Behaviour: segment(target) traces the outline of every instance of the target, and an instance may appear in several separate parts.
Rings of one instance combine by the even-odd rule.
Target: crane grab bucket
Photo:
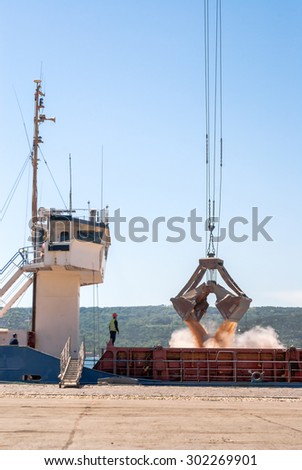
[[[199,265],[188,282],[175,298],[170,299],[176,311],[184,321],[192,320],[199,321],[205,314],[209,305],[207,301],[208,295],[212,293],[216,296],[216,307],[224,319],[238,323],[248,309],[252,300],[243,292],[231,277],[223,265],[223,260],[217,258],[211,257],[199,260]],[[234,292],[231,292],[217,283],[213,279],[205,282],[198,286],[207,270],[212,272],[217,269],[227,286]]]

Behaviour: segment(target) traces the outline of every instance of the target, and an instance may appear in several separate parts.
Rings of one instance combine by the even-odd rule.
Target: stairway
[[[70,359],[70,360],[67,367],[65,372],[62,377],[60,383],[60,387],[79,387],[79,383],[82,370],[80,369],[79,371],[79,363],[78,359]]]
[[[70,348],[71,340],[69,337],[61,354],[60,364],[61,370],[59,377],[60,381],[59,383],[59,387],[80,387],[80,381],[84,365],[85,357],[85,345],[84,340],[81,344],[78,358],[71,358]]]

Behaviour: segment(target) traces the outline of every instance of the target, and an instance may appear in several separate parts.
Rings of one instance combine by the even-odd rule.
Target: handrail
[[[35,258],[35,250],[33,246],[26,246],[28,247],[23,247],[18,250],[10,259],[4,266],[3,268],[0,268],[0,275],[2,276],[3,272],[4,273],[13,263],[15,267],[20,268],[24,266],[25,265],[31,264],[39,262],[43,259],[42,252],[43,251],[39,252],[39,256]],[[21,259],[18,263],[14,263],[14,262],[20,255]],[[42,246],[43,244],[42,243],[38,245],[41,249],[42,251]]]
[[[82,372],[84,365],[86,352],[85,351],[85,340],[83,340],[80,346],[79,352],[78,363],[78,371],[76,381],[79,382],[82,374]]]
[[[68,375],[68,369],[70,365],[77,361],[77,373],[76,377],[72,383],[78,387],[81,377],[85,359],[85,344],[84,339],[80,346],[78,358],[72,360],[71,355],[71,338],[69,337],[62,351],[60,359],[60,373],[59,377],[60,379],[59,386],[64,385],[64,380]]]
[[[23,258],[23,264],[25,265],[29,265],[37,263],[39,263],[43,261],[44,249],[43,244],[44,246],[44,242],[42,243],[38,243],[36,247],[31,246],[25,247],[19,250]]]
[[[60,373],[59,377],[61,380],[60,379],[61,383],[63,379],[68,367],[71,357],[71,338],[69,337],[61,353],[60,360]]]
[[[21,249],[17,251],[5,265],[4,267],[0,269],[0,275],[2,275],[5,271],[14,261],[19,255],[23,258],[22,259],[19,264],[16,265],[19,267],[21,267],[24,263],[24,258],[22,254]]]

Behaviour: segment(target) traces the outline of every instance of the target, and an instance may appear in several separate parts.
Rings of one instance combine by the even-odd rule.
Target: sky
[[[41,1],[1,0],[0,5],[0,56],[1,194],[0,266],[4,265],[17,249],[28,244],[30,209],[30,189],[31,169],[29,164],[5,213],[5,201],[29,153],[33,133],[34,79],[43,78],[45,113],[48,117],[56,116],[56,123],[46,122],[41,127],[43,156],[39,164],[38,188],[39,206],[62,208],[64,200],[68,206],[69,189],[68,158],[72,154],[73,204],[77,208],[100,207],[102,201],[109,206],[110,216],[118,213],[127,219],[117,227],[116,221],[111,223],[112,240],[106,270],[105,282],[97,289],[81,288],[81,306],[119,306],[168,304],[184,285],[206,253],[204,223],[198,221],[197,234],[203,241],[192,239],[188,218],[195,209],[197,216],[206,219],[205,180],[204,4],[203,0],[64,0]],[[302,306],[301,201],[302,45],[302,1],[258,0],[222,0],[223,173],[221,227],[226,229],[226,237],[219,245],[219,254],[226,268],[245,293],[253,299],[252,306]],[[180,232],[172,231],[170,223],[174,216],[174,225],[183,229],[183,240],[177,241]],[[131,225],[138,227],[143,223],[145,231],[131,234]],[[19,301],[19,306],[30,306],[28,293]],[[215,2],[210,0],[211,19]],[[48,173],[48,167],[56,182],[56,186]],[[209,83],[213,91],[213,73]],[[211,46],[210,59],[214,57]],[[102,177],[102,153],[104,170]]]

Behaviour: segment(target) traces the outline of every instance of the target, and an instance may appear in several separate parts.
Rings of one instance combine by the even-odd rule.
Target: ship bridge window
[[[101,241],[101,235],[103,235],[99,232],[91,231],[80,230],[82,231],[77,231],[77,239],[80,240],[89,242],[100,243]]]
[[[62,242],[71,240],[70,239],[70,235],[68,231],[62,231],[60,234],[60,241]]]

